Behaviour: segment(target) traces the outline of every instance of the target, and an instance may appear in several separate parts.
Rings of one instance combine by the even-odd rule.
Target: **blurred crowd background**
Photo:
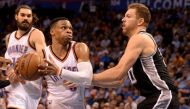
[[[91,60],[94,69],[94,73],[98,73],[105,69],[112,67],[117,63],[124,51],[124,49],[127,43],[127,37],[122,35],[121,28],[121,20],[127,9],[127,4],[135,0],[85,0],[65,0],[61,2],[61,0],[54,0],[50,1],[46,0],[25,0],[1,0],[0,5],[0,55],[3,56],[6,50],[5,43],[5,35],[17,29],[14,19],[14,11],[18,4],[27,4],[32,7],[33,11],[39,17],[39,22],[33,25],[43,31],[46,37],[47,44],[51,44],[50,38],[46,29],[53,18],[63,16],[69,18],[73,26],[74,36],[74,40],[85,42],[89,46],[90,50]],[[150,3],[150,0],[144,0],[145,4],[147,4],[151,10],[152,18],[147,31],[151,33],[155,39],[162,53],[168,67],[169,73],[178,89],[178,95],[180,103],[180,109],[190,109],[190,8],[189,10],[190,4],[187,0],[182,0],[181,5],[174,7],[175,3],[164,0],[155,6]],[[85,96],[87,109],[136,109],[137,104],[144,99],[133,86],[128,78],[123,85],[116,88],[107,88],[91,87],[86,89]],[[45,105],[45,101],[46,93],[44,84],[44,92],[38,109],[43,109]],[[161,0],[154,0],[157,2]]]

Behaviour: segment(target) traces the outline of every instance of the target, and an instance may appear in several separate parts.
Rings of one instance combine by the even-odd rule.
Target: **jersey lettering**
[[[129,72],[128,70],[128,75],[130,80],[132,84],[135,84],[137,81],[135,77],[133,72],[133,68],[130,68]]]
[[[8,48],[8,53],[9,55],[13,53],[18,53],[25,54],[27,52],[28,48],[28,46],[22,45],[14,45]]]

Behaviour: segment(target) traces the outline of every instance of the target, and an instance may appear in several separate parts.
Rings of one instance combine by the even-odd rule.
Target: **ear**
[[[138,25],[140,25],[144,24],[144,18],[139,18],[138,21]]]
[[[15,20],[19,19],[18,18],[18,15],[16,13],[15,15]]]
[[[54,30],[52,29],[50,29],[50,35],[53,35],[54,34]]]

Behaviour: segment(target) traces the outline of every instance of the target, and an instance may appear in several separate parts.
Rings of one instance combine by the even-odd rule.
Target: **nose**
[[[120,20],[123,22],[124,22],[124,17]]]
[[[71,33],[74,32],[70,29],[67,29],[67,33],[73,34]]]

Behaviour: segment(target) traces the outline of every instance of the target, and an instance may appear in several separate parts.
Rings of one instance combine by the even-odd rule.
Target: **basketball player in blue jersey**
[[[14,65],[18,59],[18,58],[27,53],[34,52],[41,52],[44,47],[45,49],[46,44],[45,43],[45,38],[42,32],[38,29],[33,27],[33,22],[34,24],[37,20],[37,19],[32,12],[32,10],[29,6],[25,5],[19,5],[15,11],[15,18],[17,25],[18,29],[15,31],[11,33],[6,36],[6,42],[7,50],[5,54],[5,58],[10,59]],[[14,83],[6,87],[7,95],[7,108],[10,109],[37,109],[38,104],[41,96],[41,78],[35,81],[25,81],[23,85],[21,82],[18,82],[19,78],[17,74],[15,73],[14,69],[10,67],[7,72],[8,72],[8,76],[10,80],[15,80]]]

